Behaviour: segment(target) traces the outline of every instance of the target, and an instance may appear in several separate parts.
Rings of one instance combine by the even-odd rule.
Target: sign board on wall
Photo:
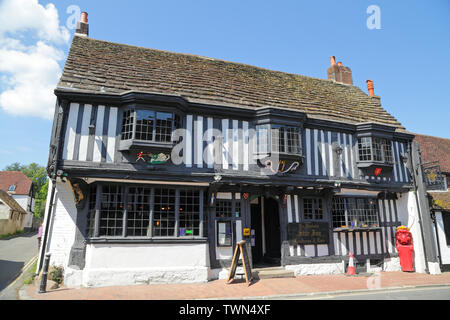
[[[329,244],[329,224],[326,222],[304,222],[302,223],[288,223],[288,239],[291,245],[297,244],[298,245]]]

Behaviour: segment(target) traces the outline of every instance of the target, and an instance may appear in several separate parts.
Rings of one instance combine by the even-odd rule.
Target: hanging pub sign
[[[291,245],[301,245],[324,244],[329,244],[329,224],[326,222],[304,222],[302,223],[288,223],[288,240]]]

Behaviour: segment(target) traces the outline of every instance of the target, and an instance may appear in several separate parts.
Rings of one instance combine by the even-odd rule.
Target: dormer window
[[[12,185],[10,186],[9,186],[8,190],[9,192],[13,192],[16,191],[16,185]]]
[[[359,162],[378,162],[388,164],[393,164],[393,157],[391,143],[389,140],[383,138],[371,137],[362,137],[358,139],[358,146]]]
[[[121,142],[121,150],[128,150],[131,145],[147,146],[172,146],[172,135],[173,131],[181,126],[181,117],[177,114],[170,112],[142,108],[142,109],[135,108],[124,111],[122,123]]]

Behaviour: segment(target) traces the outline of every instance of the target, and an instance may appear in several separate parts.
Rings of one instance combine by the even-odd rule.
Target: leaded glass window
[[[100,225],[99,236],[121,236],[123,233],[123,211],[124,207],[123,200],[123,190],[122,186],[110,185],[102,186],[101,204],[100,213]]]
[[[200,209],[200,191],[189,190],[185,191],[180,191],[179,216],[179,236],[199,236]]]
[[[167,189],[159,188],[155,190],[154,201],[154,209],[153,232],[153,236],[175,236],[175,189]]]
[[[127,236],[149,236],[149,222],[151,203],[151,188],[147,187],[130,187],[128,191],[127,204]]]
[[[391,141],[386,139],[371,137],[363,137],[358,139],[358,149],[359,161],[369,161],[389,163],[389,164],[393,163],[393,156],[392,152]]]
[[[378,215],[378,210],[375,198],[364,198],[342,197],[333,197],[332,204],[332,219],[334,228],[364,228],[377,227],[379,226]]]
[[[324,218],[323,209],[322,199],[318,198],[303,198],[303,205],[304,219],[307,220],[321,220]]]

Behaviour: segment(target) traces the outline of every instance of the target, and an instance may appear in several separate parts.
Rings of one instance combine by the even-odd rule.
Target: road
[[[23,282],[17,281],[13,283],[21,273],[23,267],[27,265],[38,253],[37,242],[37,232],[19,236],[6,240],[0,240],[0,300],[16,299],[16,290],[17,286],[23,284]]]
[[[385,290],[381,290],[365,292],[356,292],[340,294],[327,294],[307,297],[303,296],[289,298],[289,299],[300,300],[392,300],[450,300],[450,286],[432,286],[430,287],[408,288],[404,288]]]

